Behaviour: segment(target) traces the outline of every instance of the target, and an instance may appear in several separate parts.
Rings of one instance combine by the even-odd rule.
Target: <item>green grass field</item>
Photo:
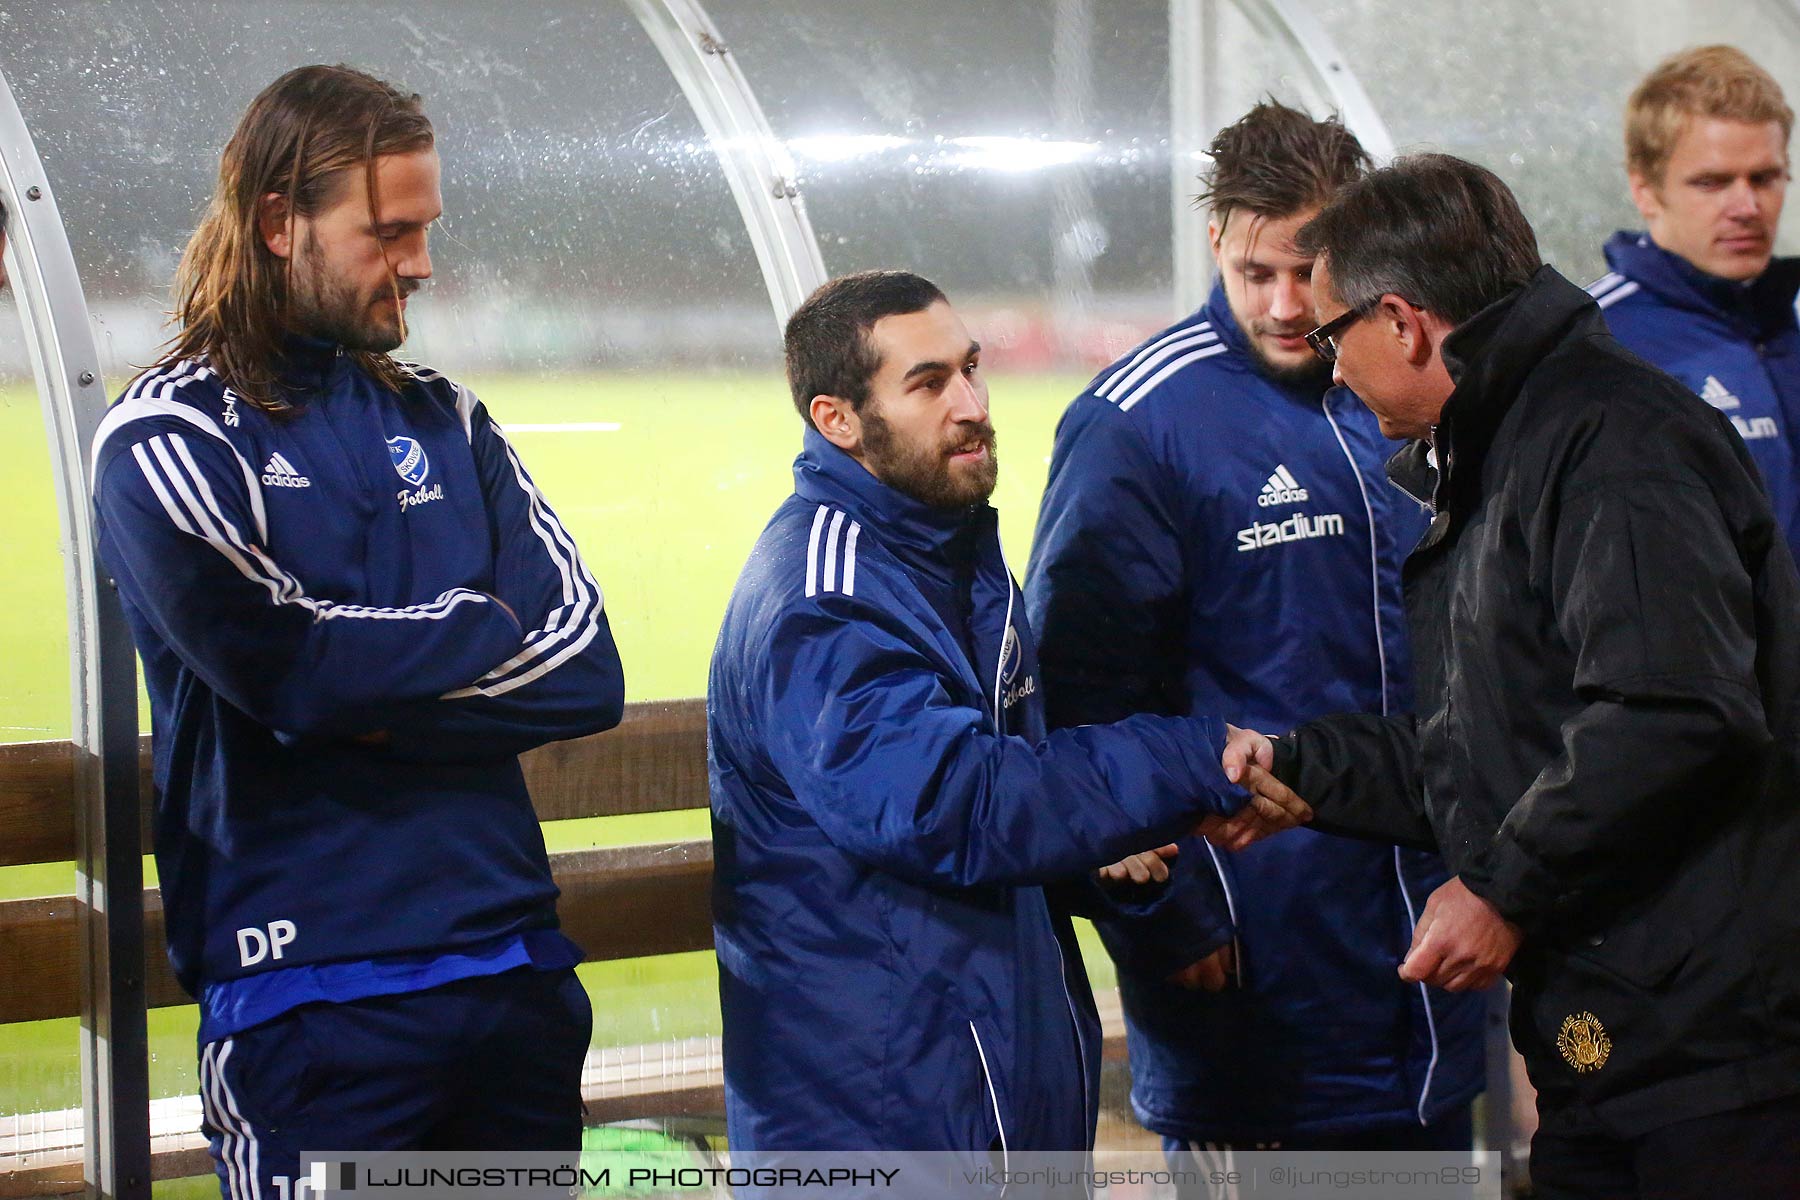
[[[699,696],[725,599],[751,544],[774,508],[791,490],[791,464],[800,444],[800,426],[778,375],[616,373],[545,377],[518,375],[466,378],[504,426],[617,423],[607,432],[515,432],[512,437],[527,465],[579,544],[601,584],[625,669],[629,700]],[[0,389],[0,491],[7,503],[8,552],[0,587],[0,742],[66,738],[70,728],[66,616],[51,476],[36,393],[27,385]],[[596,1045],[628,1045],[717,1032],[716,968],[710,952],[587,965],[580,972],[594,999]],[[1086,380],[1072,376],[1001,376],[990,380],[1002,469],[995,501],[1015,574],[1023,572],[1055,421]],[[78,1106],[77,1021],[68,1019],[0,1027],[0,1114]],[[552,850],[707,836],[704,811],[554,823],[545,829]],[[190,1006],[151,1013],[153,1092],[169,1096],[193,1091],[196,1010]],[[0,899],[72,891],[71,865],[0,869]],[[1110,963],[1085,929],[1095,982],[1110,984]]]
[[[757,533],[791,486],[791,462],[800,444],[800,425],[778,375],[615,373],[603,375],[538,377],[521,375],[467,378],[504,426],[616,422],[618,430],[603,432],[518,432],[512,436],[531,472],[576,538],[605,592],[607,608],[624,663],[630,699],[645,700],[698,695],[727,593]],[[36,395],[28,386],[0,389],[0,491],[7,505],[7,563],[0,587],[0,742],[63,738],[69,733],[66,619],[51,478]],[[1015,571],[1022,573],[1055,420],[1086,380],[1070,376],[1016,376],[991,382],[1002,469],[995,501]]]

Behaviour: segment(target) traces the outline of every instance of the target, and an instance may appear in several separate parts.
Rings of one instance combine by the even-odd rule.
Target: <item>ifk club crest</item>
[[[1600,1020],[1591,1012],[1583,1011],[1566,1017],[1557,1036],[1557,1046],[1564,1059],[1579,1073],[1599,1070],[1608,1061],[1613,1045]]]
[[[404,480],[415,487],[421,485],[429,474],[429,462],[423,445],[415,439],[407,436],[398,436],[385,439],[396,472]]]

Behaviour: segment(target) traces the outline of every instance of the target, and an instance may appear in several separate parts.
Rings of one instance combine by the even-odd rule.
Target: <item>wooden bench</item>
[[[542,821],[704,808],[708,804],[703,700],[630,705],[618,730],[546,747],[525,756],[524,765],[535,806]],[[597,961],[710,949],[711,844],[700,840],[558,853],[550,858],[562,895],[558,908],[565,928]],[[583,1072],[583,1095],[593,1124],[643,1118],[723,1117],[719,1038],[703,1037],[591,1051]],[[76,897],[65,895],[0,902],[0,1024],[79,1015],[79,956]],[[34,743],[0,748],[0,865],[70,861],[76,852],[72,789],[73,751],[68,743]],[[0,1117],[0,1199],[78,1192],[82,1186],[82,1112],[71,1110]],[[159,1179],[210,1173],[197,1095],[151,1102],[152,1174]],[[146,890],[147,990],[151,1007],[189,1004],[166,963],[160,892]],[[1116,991],[1100,995],[1108,1059],[1121,1060],[1125,1044]],[[147,738],[140,747],[144,797],[151,796]]]
[[[584,1066],[581,1086],[590,1124],[670,1118],[724,1118],[723,1071],[719,1038],[711,1035],[636,1046],[592,1049]],[[10,1199],[78,1192],[82,1187],[82,1111],[72,1109],[0,1118],[0,1196]],[[151,1101],[152,1165],[154,1179],[210,1174],[214,1170],[201,1130],[201,1100],[196,1094]],[[1123,1061],[1125,1043],[1117,990],[1107,989],[1096,995],[1106,1035],[1105,1058],[1110,1062]]]

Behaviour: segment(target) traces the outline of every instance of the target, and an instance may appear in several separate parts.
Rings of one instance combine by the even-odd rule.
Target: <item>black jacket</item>
[[[1437,846],[1466,885],[1527,931],[1514,965],[1513,1038],[1526,1059],[1547,1128],[1622,1136],[1800,1091],[1800,582],[1751,459],[1726,419],[1673,379],[1622,349],[1591,300],[1548,267],[1526,286],[1458,327],[1442,350],[1456,384],[1430,446],[1413,442],[1389,463],[1394,482],[1431,500],[1436,518],[1404,572],[1420,715],[1411,721],[1349,715],[1309,723],[1278,743],[1278,772],[1317,808],[1319,829]]]

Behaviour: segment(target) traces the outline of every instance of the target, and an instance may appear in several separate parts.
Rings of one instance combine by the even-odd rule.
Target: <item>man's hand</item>
[[[1253,765],[1268,770],[1273,767],[1274,755],[1273,742],[1269,737],[1254,730],[1243,729],[1227,723],[1228,739],[1221,756],[1221,764],[1229,781],[1236,783],[1243,782],[1247,769]]]
[[[1486,988],[1499,979],[1519,948],[1524,934],[1519,928],[1503,918],[1496,909],[1454,877],[1432,893],[1415,928],[1411,947],[1398,972],[1401,979],[1409,983],[1422,982],[1453,992]]]
[[[1235,975],[1236,967],[1233,943],[1228,942],[1204,958],[1170,975],[1167,981],[1183,988],[1211,992],[1220,992]]]
[[[1237,851],[1263,838],[1312,820],[1311,807],[1269,771],[1273,764],[1273,742],[1264,734],[1228,725],[1228,741],[1220,759],[1227,778],[1251,791],[1251,800],[1236,814],[1228,818],[1208,816],[1194,830],[1220,848]]]
[[[1170,873],[1166,862],[1178,856],[1180,848],[1174,844],[1168,844],[1150,851],[1128,856],[1119,862],[1100,868],[1097,873],[1101,881],[1111,886],[1128,881],[1135,884],[1156,883],[1166,882]]]

